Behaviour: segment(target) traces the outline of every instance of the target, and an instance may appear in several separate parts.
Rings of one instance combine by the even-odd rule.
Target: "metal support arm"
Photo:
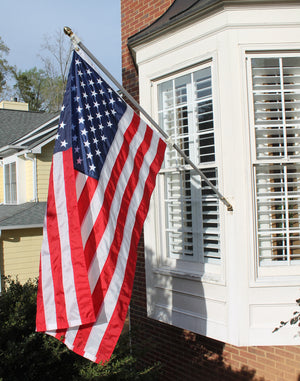
[[[127,91],[113,76],[99,61],[85,46],[80,40],[72,31],[69,27],[65,27],[64,30],[65,34],[69,36],[71,39],[75,49],[78,49],[78,47],[84,51],[90,58],[100,69],[115,85],[132,104],[144,115],[153,127],[165,138],[166,142],[170,145],[182,156],[186,163],[190,165],[194,169],[213,191],[218,197],[226,206],[228,211],[233,211],[233,207],[228,201],[218,190],[204,174],[187,156],[180,148],[179,146],[174,143],[168,135],[139,104]]]

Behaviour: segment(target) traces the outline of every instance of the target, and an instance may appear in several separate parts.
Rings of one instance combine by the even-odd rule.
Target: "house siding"
[[[29,278],[33,279],[38,276],[39,260],[40,250],[42,242],[42,228],[35,228],[33,229],[22,229],[2,231],[0,242],[0,260],[2,272],[2,275],[8,276],[8,275],[14,278],[18,277],[18,280],[22,283],[26,282]]]
[[[39,201],[47,201],[48,190],[49,180],[50,169],[52,160],[54,146],[54,142],[51,142],[42,148],[42,154],[37,156],[37,185],[38,197]]]
[[[3,203],[4,201],[4,190],[3,175],[3,167],[4,166],[0,167],[0,203]]]
[[[157,361],[161,362],[163,371],[161,379],[166,380],[253,380],[275,381],[284,380],[289,381],[298,380],[300,372],[300,346],[262,346],[238,347],[205,337],[183,329],[156,321],[147,317],[146,283],[144,249],[144,240],[141,236],[138,252],[138,257],[130,309],[130,317],[132,330],[137,334],[135,340],[142,342],[147,338],[152,338],[145,359],[145,364]],[[173,1],[121,0],[122,46],[122,64],[123,86],[139,101],[139,86],[137,72],[127,46],[127,39],[150,24],[163,14]]]
[[[34,180],[33,182],[33,162],[29,160],[28,159],[25,163],[26,182],[26,200],[27,202],[33,200],[34,196],[33,187]]]

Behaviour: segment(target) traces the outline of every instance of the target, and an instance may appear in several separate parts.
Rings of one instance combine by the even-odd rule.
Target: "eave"
[[[147,27],[128,38],[128,48],[136,64],[135,48],[141,45],[154,40],[160,37],[190,24],[208,15],[215,13],[228,7],[237,6],[243,7],[250,6],[264,6],[283,5],[285,6],[299,4],[299,0],[217,0],[199,0],[194,2],[185,0],[175,0],[174,2],[163,15]],[[178,6],[178,13],[172,11],[172,7],[177,6]],[[181,6],[179,7],[179,2]]]

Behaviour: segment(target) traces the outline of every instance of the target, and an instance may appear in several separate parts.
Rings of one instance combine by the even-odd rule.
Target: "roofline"
[[[9,144],[11,145],[7,145],[0,148],[0,153],[4,151],[12,149],[15,150],[24,150],[28,149],[28,146],[16,145],[15,145]]]
[[[35,129],[28,133],[22,137],[16,140],[15,143],[17,143],[21,141],[25,141],[26,143],[27,138],[29,139],[31,135],[33,135],[40,130],[49,124],[51,124],[57,120],[59,120],[59,115],[60,117],[59,113],[58,115],[54,117],[50,120],[41,125]]]
[[[5,158],[17,154],[22,154],[27,152],[36,153],[41,153],[41,148],[52,140],[55,136],[58,125],[57,123],[59,119],[59,114],[47,122],[38,127],[24,136],[18,139],[13,143],[0,148],[0,158]],[[25,143],[30,143],[30,140],[38,138],[38,137],[42,137],[37,141],[30,145],[21,145]],[[49,128],[47,130],[37,133],[45,127],[49,124]],[[5,152],[7,153],[5,156]]]
[[[39,133],[34,136],[33,136],[29,138],[25,139],[23,143],[31,142],[29,141],[32,140],[33,137],[35,139],[41,136],[47,135],[51,133],[56,132],[58,125],[54,124],[53,126],[45,131]]]
[[[9,225],[1,227],[0,225],[0,238],[1,236],[2,231],[13,230],[24,229],[39,228],[43,228],[43,222],[42,224],[24,225]]]
[[[39,224],[27,225],[9,225],[1,227],[0,226],[0,231],[7,230],[14,230],[21,229],[38,228],[43,228],[43,223]]]
[[[40,142],[36,145],[30,148],[29,147],[29,152],[34,153],[32,154],[37,154],[41,153],[41,148],[43,147],[55,139],[56,131],[56,130],[49,132],[49,134],[46,134],[48,135],[44,137],[44,140],[38,141]]]
[[[131,55],[135,58],[134,48],[143,43],[145,43],[153,40],[168,32],[181,27],[182,25],[186,25],[188,20],[189,24],[200,17],[214,12],[220,9],[224,9],[227,6],[235,6],[242,5],[240,6],[259,5],[269,5],[280,4],[284,5],[291,4],[299,4],[299,0],[212,0],[202,7],[202,8],[187,10],[178,15],[173,17],[173,20],[167,22],[156,30],[150,31],[147,34],[147,30],[158,20],[164,15],[161,16],[151,24],[142,30],[129,37],[127,45],[130,51]],[[172,5],[167,10],[167,11]]]

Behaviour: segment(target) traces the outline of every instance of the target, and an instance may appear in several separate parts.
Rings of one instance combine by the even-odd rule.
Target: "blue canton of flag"
[[[119,121],[126,109],[126,103],[109,86],[78,54],[74,53],[68,80],[64,101],[60,118],[54,153],[66,150],[72,146],[73,150],[73,160],[75,169],[98,180],[108,151],[116,133]]]

